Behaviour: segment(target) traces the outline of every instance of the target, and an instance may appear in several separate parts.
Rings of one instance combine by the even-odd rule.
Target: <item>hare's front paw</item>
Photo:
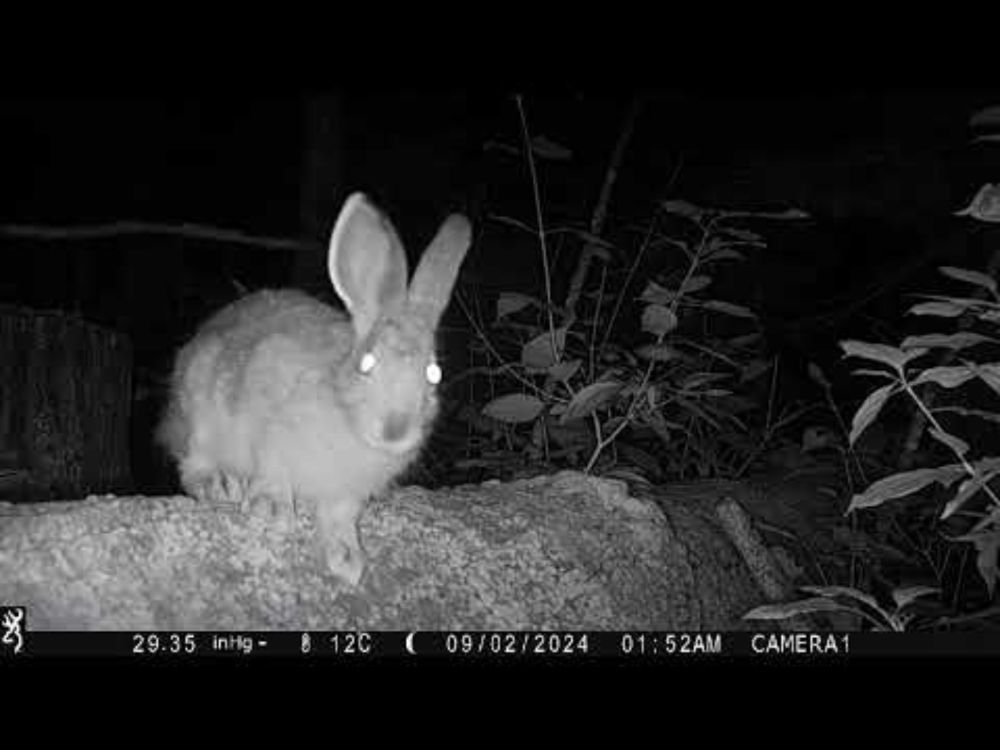
[[[293,493],[287,485],[281,485],[271,482],[259,480],[251,482],[248,494],[248,509],[251,514],[263,519],[276,526],[287,529],[291,524],[295,516],[295,503]]]
[[[357,587],[365,569],[365,561],[364,554],[356,540],[348,538],[351,534],[344,533],[334,536],[323,535],[320,541],[321,547],[326,564],[331,573],[353,586]]]
[[[187,494],[204,503],[241,505],[244,499],[245,483],[236,477],[222,472],[192,474],[184,478],[182,483]]]
[[[323,559],[331,573],[353,586],[358,586],[366,565],[366,559],[359,540],[357,528],[357,516],[360,509],[355,503],[332,503],[328,501],[319,503],[316,507],[316,528],[318,545]]]

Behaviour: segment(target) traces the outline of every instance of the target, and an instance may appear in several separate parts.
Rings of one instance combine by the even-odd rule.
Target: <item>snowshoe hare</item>
[[[210,318],[178,353],[172,379],[171,398],[156,437],[177,462],[184,491],[203,501],[236,501],[253,511],[287,517],[304,509],[314,513],[321,551],[331,572],[357,586],[365,566],[356,523],[370,495],[379,493],[417,456],[437,410],[435,387],[442,375],[434,357],[435,333],[471,239],[471,225],[462,215],[448,216],[425,252],[408,288],[406,253],[392,224],[359,192],[347,198],[332,232],[328,253],[328,274],[347,311],[347,315],[295,290],[263,290],[239,299]]]

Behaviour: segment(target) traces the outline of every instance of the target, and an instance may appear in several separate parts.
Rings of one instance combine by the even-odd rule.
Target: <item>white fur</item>
[[[328,263],[332,278],[352,315],[348,316],[296,291],[261,291],[238,300],[211,317],[178,355],[173,377],[171,400],[157,437],[177,461],[184,490],[200,499],[249,501],[250,508],[284,513],[300,505],[314,510],[327,562],[334,573],[356,585],[364,568],[355,522],[369,496],[383,490],[417,455],[437,407],[426,373],[433,360],[433,334],[470,238],[467,221],[452,216],[430,247],[422,282],[415,273],[412,309],[407,302],[405,255],[390,224],[358,193],[346,201],[333,233]],[[358,367],[361,340],[376,354],[374,371],[362,374]]]

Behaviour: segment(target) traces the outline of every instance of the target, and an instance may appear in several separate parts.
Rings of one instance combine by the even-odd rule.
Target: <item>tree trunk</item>
[[[14,496],[1,499],[38,500],[79,497],[88,493],[121,490],[130,487],[129,456],[129,425],[132,355],[130,340],[125,335],[61,313],[6,307],[0,309],[0,453],[8,457],[6,470],[24,477]]]

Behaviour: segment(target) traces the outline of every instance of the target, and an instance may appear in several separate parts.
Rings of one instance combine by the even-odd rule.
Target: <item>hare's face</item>
[[[349,380],[343,391],[346,409],[357,435],[371,447],[391,453],[405,453],[420,444],[437,412],[436,386],[442,376],[434,356],[433,335],[419,319],[411,317],[394,317],[379,322],[354,349],[351,362],[345,373]]]
[[[409,285],[406,253],[392,223],[358,192],[348,198],[332,230],[328,254],[328,269],[331,282],[349,312],[355,344],[345,368],[337,372],[337,393],[355,434],[369,446],[390,453],[402,454],[418,448],[436,412],[435,388],[441,374],[433,357],[434,333],[451,294],[462,261],[470,243],[472,229],[467,219],[455,214],[446,219],[426,249]]]

